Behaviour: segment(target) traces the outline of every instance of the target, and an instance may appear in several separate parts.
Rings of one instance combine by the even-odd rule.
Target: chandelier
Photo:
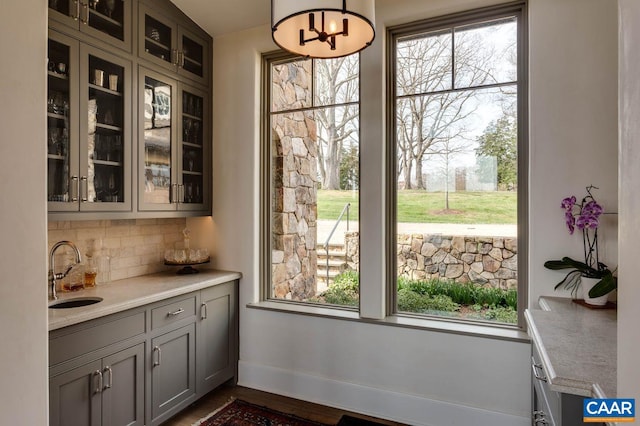
[[[371,44],[375,36],[374,18],[374,0],[272,0],[272,36],[275,43],[282,48],[290,52],[303,56],[313,58],[332,58],[345,56],[358,52]]]

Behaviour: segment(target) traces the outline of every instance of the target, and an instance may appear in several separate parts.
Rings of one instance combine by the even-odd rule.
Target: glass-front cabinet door
[[[50,31],[48,43],[47,98],[47,198],[49,210],[64,211],[73,211],[78,209],[79,155],[77,148],[79,139],[79,116],[77,106],[79,102],[79,87],[78,83],[79,73],[79,44],[76,40]]]
[[[139,153],[138,201],[140,210],[175,210],[178,197],[177,173],[175,169],[177,154],[175,149],[176,131],[175,117],[177,85],[175,81],[162,75],[140,67],[139,72]]]
[[[80,111],[87,116],[80,120],[81,147],[80,152],[80,192],[81,210],[96,211],[125,211],[131,209],[131,157],[130,153],[131,141],[131,67],[130,62],[82,44],[81,49],[81,67],[83,71],[81,78],[82,93]]]
[[[141,90],[139,101],[139,145],[138,208],[142,211],[208,211],[210,202],[210,132],[208,124],[209,108],[208,96],[205,91],[178,82],[162,74],[140,67],[139,72],[139,86]]]
[[[203,37],[200,37],[180,25],[178,28],[178,39],[179,43],[178,50],[178,74],[194,80],[204,85],[208,85],[209,55],[208,48],[208,44]]]
[[[200,36],[181,25],[159,13],[153,11],[144,5],[140,3],[138,46],[140,56],[145,59],[180,75],[204,85],[208,85],[209,55],[209,44],[206,40],[204,35]]]
[[[131,62],[86,45],[53,31],[49,31],[48,92],[47,108],[48,208],[51,212],[96,211],[131,211],[131,91]]]
[[[48,0],[50,23],[55,27],[57,23],[76,29],[129,52],[132,50],[131,33],[132,5],[134,0]]]
[[[179,162],[181,166],[181,172],[179,180],[179,210],[204,210],[208,204],[209,194],[209,180],[205,177],[209,176],[209,150],[210,144],[206,142],[209,138],[208,122],[204,118],[209,116],[207,97],[205,93],[193,87],[180,84],[180,108],[180,129],[179,133],[180,137]]]

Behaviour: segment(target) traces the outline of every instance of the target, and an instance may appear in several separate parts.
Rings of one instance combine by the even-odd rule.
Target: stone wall
[[[448,279],[463,283],[470,282],[480,285],[488,285],[504,289],[517,287],[517,238],[472,236],[446,236],[438,234],[402,234],[398,236],[397,254],[397,275],[413,279]],[[353,232],[345,235],[345,244],[348,266],[354,270],[359,270],[358,255],[359,233]]]
[[[274,298],[297,300],[304,300],[315,295],[317,286],[316,276],[317,266],[316,241],[317,229],[317,160],[318,150],[316,136],[316,127],[312,112],[297,112],[274,114],[272,118],[273,191],[272,208],[272,294]],[[274,111],[294,109],[306,106],[310,100],[311,61],[281,64],[274,68],[272,106]]]

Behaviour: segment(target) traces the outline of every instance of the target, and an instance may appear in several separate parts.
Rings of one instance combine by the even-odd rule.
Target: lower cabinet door
[[[235,373],[236,319],[235,281],[219,285],[201,291],[201,302],[198,327],[197,356],[197,367],[198,395],[202,396],[227,380],[233,377]]]
[[[102,362],[97,360],[52,377],[49,381],[50,401],[50,426],[101,426],[101,404],[103,380],[102,373]]]
[[[104,358],[103,363],[102,421],[103,426],[144,426],[144,342],[135,346]]]
[[[195,399],[195,324],[190,324],[152,339],[150,363],[151,373],[151,424],[158,424],[177,412]]]

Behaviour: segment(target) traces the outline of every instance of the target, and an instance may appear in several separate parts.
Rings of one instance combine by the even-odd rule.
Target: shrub
[[[506,291],[505,296],[505,302],[507,306],[513,308],[511,309],[517,310],[517,301],[518,299],[517,294],[517,290],[513,289],[510,289]]]
[[[326,303],[340,305],[357,306],[359,299],[359,274],[354,271],[345,271],[334,278],[334,283],[330,285],[328,289],[321,294]]]
[[[432,296],[420,294],[408,288],[403,288],[398,291],[397,300],[398,310],[404,312],[425,313],[431,311],[444,311],[451,312],[459,309],[459,304],[453,302],[449,296],[443,295],[436,295]]]
[[[500,322],[513,324],[517,323],[517,311],[510,307],[495,307],[487,310],[484,314],[484,319]]]
[[[417,313],[422,312],[428,308],[428,301],[429,297],[420,294],[415,292],[408,288],[403,288],[398,290],[397,295],[397,302],[398,310],[404,312],[415,312]]]

